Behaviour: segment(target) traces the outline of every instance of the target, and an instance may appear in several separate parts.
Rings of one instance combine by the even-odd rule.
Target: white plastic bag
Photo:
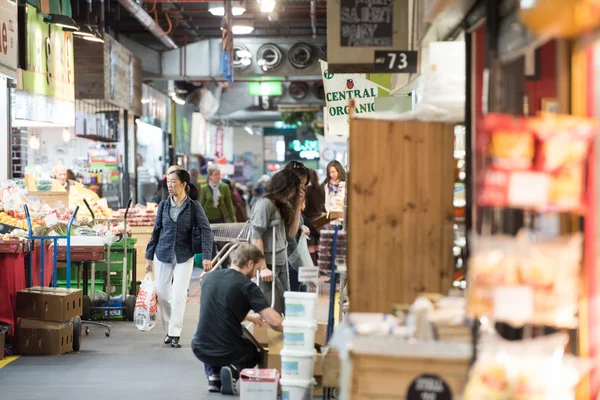
[[[149,331],[153,329],[156,324],[157,318],[157,295],[154,282],[149,272],[147,273],[141,284],[139,292],[136,299],[136,305],[134,313],[134,320],[137,328],[142,331]]]

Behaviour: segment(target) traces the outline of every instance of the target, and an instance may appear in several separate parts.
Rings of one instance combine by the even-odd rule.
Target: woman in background
[[[341,163],[335,160],[328,164],[327,169],[327,177],[325,180],[323,185],[325,194],[325,210],[328,214],[334,212],[344,212],[346,189],[346,173]],[[336,225],[341,224],[341,219],[331,220],[331,224]]]
[[[208,168],[208,181],[206,185],[202,186],[199,200],[211,224],[224,223],[232,223],[236,222],[236,215],[229,186],[221,181],[221,173],[218,167],[213,166]]]
[[[306,190],[306,207],[304,214],[311,222],[322,216],[324,212],[325,196],[324,188],[319,183],[319,179],[317,171],[311,168],[310,173],[310,183]]]
[[[271,303],[273,284],[273,254],[275,254],[276,279],[275,284],[276,292],[274,309],[281,314],[284,312],[284,292],[289,290],[289,282],[287,252],[288,242],[287,238],[295,236],[299,228],[301,208],[303,201],[303,194],[300,188],[300,180],[296,174],[289,170],[283,170],[274,175],[266,187],[264,196],[255,204],[250,221],[252,227],[251,240],[264,254],[268,269],[261,272],[260,286],[267,300]],[[275,228],[275,242],[273,242],[272,224],[276,221],[280,222]]]

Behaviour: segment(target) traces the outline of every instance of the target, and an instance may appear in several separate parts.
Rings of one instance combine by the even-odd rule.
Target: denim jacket
[[[179,215],[176,223],[170,216],[170,199],[168,198],[159,204],[153,232],[150,240],[147,246],[145,257],[148,260],[153,260],[154,256],[162,263],[172,263],[176,260],[180,263],[185,262],[193,257],[191,240],[192,224],[192,211],[191,206],[196,207],[196,224],[201,230],[203,255],[203,260],[210,260],[212,255],[213,243],[213,236],[210,224],[200,204],[196,201],[188,201]]]

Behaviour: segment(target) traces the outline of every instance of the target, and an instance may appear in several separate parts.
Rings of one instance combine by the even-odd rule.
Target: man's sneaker
[[[221,393],[227,395],[238,395],[237,383],[239,376],[239,372],[232,366],[226,366],[221,369],[220,374],[221,381],[222,385],[221,389]]]
[[[222,384],[221,385],[221,380],[220,376],[216,375],[212,375],[208,377],[208,391],[211,393],[220,393]]]

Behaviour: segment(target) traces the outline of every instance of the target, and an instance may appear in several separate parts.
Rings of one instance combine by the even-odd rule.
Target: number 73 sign
[[[379,73],[416,73],[418,64],[418,55],[417,51],[374,51],[374,72]]]

